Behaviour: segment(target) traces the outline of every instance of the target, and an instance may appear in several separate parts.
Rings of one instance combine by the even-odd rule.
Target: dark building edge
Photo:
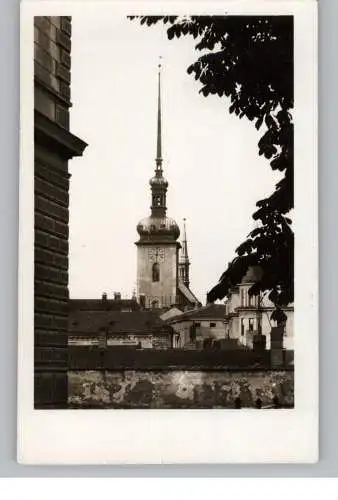
[[[68,354],[67,341],[69,291],[68,286],[69,212],[69,175],[68,161],[75,156],[81,156],[86,146],[84,142],[69,131],[70,88],[71,48],[71,16],[51,17],[34,17],[34,202],[35,225],[34,230],[34,264],[35,268],[34,281],[34,405],[35,409],[54,408],[66,408],[68,396],[67,383]]]

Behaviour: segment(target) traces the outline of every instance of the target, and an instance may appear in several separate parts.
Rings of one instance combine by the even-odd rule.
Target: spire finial
[[[161,70],[162,66],[161,62],[162,58],[160,55],[159,59],[158,70],[158,107],[157,130],[157,144],[156,165],[157,169],[161,169],[162,161],[162,141],[161,118]]]
[[[183,237],[182,241],[183,245],[182,246],[182,257],[185,257],[183,258],[188,259],[188,249],[186,231],[186,218],[183,218]]]
[[[187,238],[186,237],[186,218],[183,218],[183,242],[186,242]]]

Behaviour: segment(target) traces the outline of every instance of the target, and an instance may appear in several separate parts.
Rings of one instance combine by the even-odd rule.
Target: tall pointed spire
[[[154,217],[165,217],[166,211],[166,194],[168,186],[167,180],[163,177],[162,162],[162,126],[161,119],[162,121],[161,110],[161,63],[158,66],[158,101],[157,124],[157,139],[155,176],[150,180],[151,192],[151,197],[152,201],[151,206],[151,215]]]
[[[180,255],[179,260],[179,279],[189,288],[190,281],[189,274],[189,269],[190,263],[188,255],[188,246],[186,232],[186,220],[184,217],[183,222],[183,235]]]
[[[157,169],[161,169],[162,165],[162,127],[161,118],[162,120],[161,113],[161,63],[159,63],[158,68],[158,105],[157,128],[157,142],[156,161],[156,165]]]
[[[188,249],[186,231],[186,220],[184,217],[183,222],[183,230],[182,249],[182,259],[187,259],[189,262],[188,253]]]

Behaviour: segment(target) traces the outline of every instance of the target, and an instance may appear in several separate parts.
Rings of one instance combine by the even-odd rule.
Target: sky
[[[98,8],[94,16],[92,10],[72,17],[72,88],[71,131],[89,144],[83,156],[70,161],[70,258],[69,285],[71,298],[99,298],[104,291],[111,297],[115,291],[129,297],[136,288],[136,225],[140,219],[150,214],[150,181],[155,167],[157,112],[157,64],[162,56],[162,150],[164,175],[169,183],[167,198],[167,215],[174,218],[182,229],[182,219],[186,218],[190,268],[190,287],[204,304],[207,293],[218,281],[227,264],[235,257],[235,250],[255,226],[252,216],[256,201],[268,195],[273,191],[279,175],[271,171],[268,161],[258,155],[258,142],[263,130],[257,131],[251,121],[228,114],[228,100],[214,96],[204,97],[199,91],[201,85],[185,70],[200,55],[194,48],[194,40],[189,37],[169,41],[161,24],[149,28]]]

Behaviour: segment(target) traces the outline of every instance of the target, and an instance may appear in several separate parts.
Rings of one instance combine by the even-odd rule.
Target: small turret
[[[184,217],[183,222],[183,237],[182,241],[180,254],[179,259],[179,279],[189,288],[190,283],[189,272],[190,263],[188,253],[188,248],[186,232],[186,220]]]

